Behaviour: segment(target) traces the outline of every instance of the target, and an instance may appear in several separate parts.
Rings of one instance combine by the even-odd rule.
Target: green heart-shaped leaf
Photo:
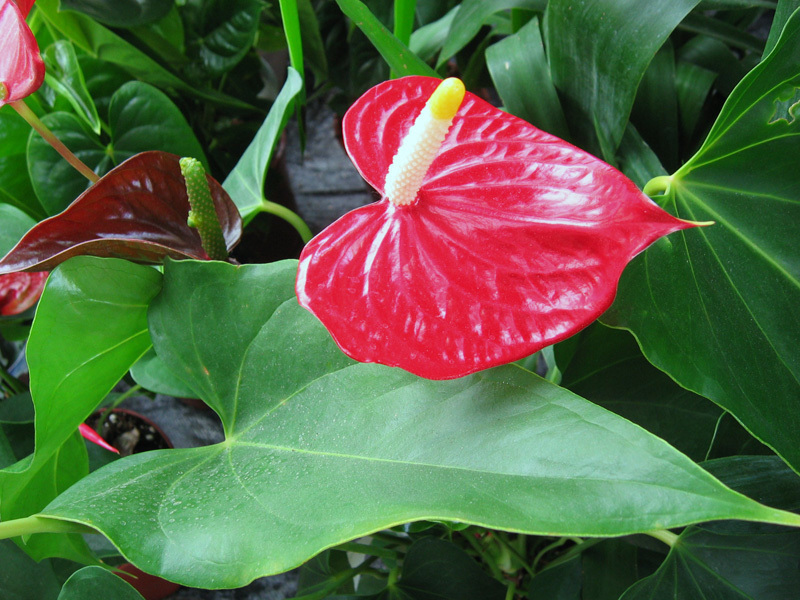
[[[56,600],[88,600],[94,598],[112,598],[116,600],[144,600],[142,596],[128,583],[120,577],[106,569],[96,566],[89,566],[81,569],[72,574],[66,582]]]
[[[800,12],[794,13],[774,51],[749,73],[729,98],[701,150],[672,176],[652,183],[668,187],[665,195],[657,199],[672,213],[688,220],[713,220],[715,225],[697,230],[697,236],[679,234],[656,243],[630,264],[621,278],[618,299],[602,320],[634,331],[648,359],[688,389],[707,397],[732,413],[750,432],[775,450],[796,469],[800,469],[800,354],[796,351],[800,332],[800,259],[800,179],[797,175],[797,144],[800,137]]]
[[[115,27],[129,28],[155,21],[165,16],[173,6],[172,0],[116,0],[112,3],[102,0],[62,0],[62,10],[71,10],[83,13],[102,23]]]
[[[649,0],[550,0],[547,7],[544,32],[553,81],[560,92],[565,110],[581,147],[612,160],[624,133],[639,83],[653,57],[675,27],[699,0],[674,0],[670,2],[653,2]]]
[[[181,112],[167,96],[157,89],[143,82],[131,81],[119,88],[111,98],[109,109],[110,143],[106,145],[78,119],[69,113],[53,113],[42,118],[46,125],[86,164],[97,173],[103,174],[138,153],[153,150],[197,158],[207,165],[203,150]],[[61,212],[87,187],[88,182],[42,138],[32,131],[28,147],[28,162],[35,191],[41,202],[51,215]]]
[[[428,381],[394,368],[352,362],[339,351],[321,324],[298,305],[294,295],[296,261],[236,267],[216,262],[167,261],[161,293],[153,302],[148,316],[157,355],[221,416],[227,439],[216,446],[133,455],[102,468],[69,489],[42,512],[48,516],[87,524],[107,535],[129,560],[147,572],[199,587],[237,587],[261,575],[287,570],[327,547],[393,525],[419,519],[454,520],[522,532],[577,535],[617,535],[721,518],[742,518],[800,524],[799,516],[767,508],[726,488],[683,455],[640,428],[516,366],[506,366],[452,381]]]

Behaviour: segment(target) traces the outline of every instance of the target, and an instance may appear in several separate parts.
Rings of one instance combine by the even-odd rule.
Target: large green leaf
[[[565,118],[550,73],[539,28],[539,20],[535,17],[516,33],[489,47],[486,51],[486,62],[493,81],[507,111],[554,135],[566,139],[570,137]]]
[[[120,577],[106,569],[96,566],[89,566],[79,570],[72,574],[66,582],[56,600],[88,600],[96,598],[107,598],[117,600],[143,600],[142,596],[128,583]]]
[[[137,359],[149,349],[151,343],[146,324],[146,313],[150,300],[158,293],[161,275],[154,269],[115,259],[101,259],[90,257],[77,257],[59,266],[49,277],[37,310],[28,344],[27,355],[31,378],[31,391],[36,411],[36,451],[34,462],[46,459],[76,430]]]
[[[2,223],[2,227],[0,227],[0,256],[5,255],[22,237],[28,230],[36,224],[36,221],[16,207],[9,205],[0,204],[0,223]]]
[[[245,225],[257,215],[264,200],[264,187],[267,170],[278,141],[293,110],[295,100],[302,89],[303,83],[297,71],[289,67],[286,81],[255,137],[223,183],[223,186],[239,209],[243,221]]]
[[[46,209],[49,216],[57,214],[63,210],[92,184],[62,157],[51,145],[35,132],[31,130],[26,154],[33,188],[41,204]],[[73,114],[65,112],[54,112],[43,117],[42,121],[58,139],[68,147],[74,155],[92,170],[103,173],[111,168],[111,160],[99,138],[90,130],[86,124]]]
[[[502,600],[505,596],[505,587],[484,572],[482,568],[462,550],[453,544],[436,538],[424,538],[411,545],[403,563],[401,576],[398,582],[387,590],[388,594],[382,594],[378,598],[389,600]]]
[[[544,10],[547,4],[547,0],[465,0],[460,6],[453,19],[448,36],[439,56],[437,67],[441,66],[450,58],[466,46],[479,32],[482,26],[496,13],[512,8],[521,8],[538,11]]]
[[[56,600],[60,587],[57,578],[49,561],[38,563],[29,557],[10,540],[0,540],[0,591],[4,600]]]
[[[0,131],[2,131],[2,144],[0,144],[0,203],[9,204],[23,211],[37,220],[44,219],[47,215],[34,192],[28,172],[26,154],[27,144],[30,133],[30,127],[25,120],[21,117],[9,106],[3,106],[0,110]]]
[[[209,165],[202,148],[182,113],[172,101],[161,91],[145,83],[133,81],[124,85],[112,96],[109,108],[109,125],[111,130],[113,159],[115,164],[119,164],[138,153],[153,150],[158,150],[195,158],[201,161],[208,171]]]
[[[361,0],[336,0],[340,8],[354,24],[360,28],[379,52],[394,73],[399,76],[414,75],[437,76],[435,72],[392,34],[369,9]]]
[[[4,520],[29,516],[89,472],[85,446],[76,432],[78,427],[151,344],[146,325],[146,311],[150,300],[159,289],[160,275],[156,270],[119,260],[79,257],[61,266],[50,275],[38,307],[28,344],[27,353],[31,376],[31,391],[35,407],[36,437],[35,454],[0,472],[0,516]],[[76,535],[40,534],[30,539],[26,547],[34,557],[59,556],[86,562],[93,560],[82,538]]]
[[[198,87],[186,81],[116,34],[87,16],[71,11],[58,11],[59,0],[38,0],[36,6],[48,23],[67,39],[71,40],[75,45],[91,55],[121,67],[135,77],[164,89],[174,89],[187,92],[201,99],[245,110],[254,109],[250,105],[212,89]]]
[[[181,14],[185,23],[187,47],[187,54],[196,60],[205,74],[215,77],[222,75],[234,67],[245,55],[254,43],[258,28],[259,16],[263,7],[261,0],[187,0],[183,3]]]
[[[796,567],[800,558],[800,532],[789,530],[759,532],[757,526],[750,525],[753,532],[732,533],[714,526],[688,528],[679,538],[665,562],[655,574],[637,583],[622,596],[621,600],[670,600],[676,598],[691,600],[713,599],[737,600],[783,600],[794,597],[800,587],[800,573]]]
[[[61,0],[62,9],[78,11],[100,22],[110,26],[128,28],[156,21],[166,15],[173,6],[173,0],[116,0],[112,3],[105,0]]]
[[[109,109],[110,144],[106,145],[74,116],[68,113],[53,113],[43,118],[45,123],[82,161],[99,174],[103,174],[138,153],[150,150],[157,150],[199,159],[207,166],[205,155],[191,128],[180,111],[165,94],[151,85],[132,80],[119,88],[111,98]],[[43,139],[32,132],[28,147],[28,157],[34,189],[41,202],[51,215],[61,212],[86,189],[88,182]]]
[[[0,471],[0,520],[5,521],[27,517],[43,508],[54,498],[88,473],[88,462],[86,448],[83,439],[73,429],[62,444],[48,457],[40,456],[38,460],[30,456]],[[97,562],[84,540],[79,534],[40,533],[29,537],[24,544],[25,552],[36,560],[56,556],[87,564]]]
[[[672,31],[686,14],[694,8],[699,0],[674,0],[670,2],[654,2],[650,0],[552,0],[548,3],[545,22],[545,37],[553,80],[561,93],[568,119],[579,145],[610,160],[614,158],[615,151],[622,138],[639,83],[650,61]]]
[[[720,518],[740,518],[800,524],[800,517],[762,506],[728,489],[667,444],[638,427],[512,364],[461,379],[441,382],[419,379],[399,369],[354,363],[338,350],[320,323],[298,305],[293,293],[297,262],[236,266],[215,262],[166,261],[163,290],[150,306],[149,323],[156,353],[221,417],[227,440],[215,446],[134,455],[100,469],[65,492],[44,511],[46,515],[90,525],[105,534],[137,567],[182,583],[202,587],[237,587],[259,576],[292,568],[325,548],[395,524],[422,519],[453,520],[524,532],[581,535],[618,535]]]
[[[67,40],[56,40],[45,52],[43,57],[46,65],[46,81],[53,89],[68,100],[76,114],[84,120],[97,135],[101,133],[101,123],[96,106],[86,86],[85,81],[74,46]]]
[[[800,531],[761,524],[727,522],[688,527],[680,536],[666,559],[657,572],[634,585],[622,598],[626,600],[645,598],[649,600],[684,598],[692,600],[709,598],[775,600],[793,598],[800,587],[800,572],[796,567],[800,558]],[[706,463],[707,467],[734,488],[753,497],[759,497],[786,509],[800,509],[800,478],[775,457],[759,457],[739,456]]]
[[[567,364],[561,358],[560,353],[558,363],[564,374],[561,384],[576,393],[638,424],[666,441],[696,461],[703,460],[709,456],[715,457],[744,453],[753,454],[767,450],[739,426],[731,416],[723,416],[723,411],[708,400],[680,387],[666,375],[648,363],[631,335],[596,324],[580,334],[579,347]]]
[[[748,74],[729,98],[701,150],[671,177],[655,180],[650,187],[656,192],[668,188],[658,201],[679,217],[700,221],[713,220],[715,225],[662,239],[633,261],[623,274],[617,300],[604,318],[605,322],[633,330],[649,360],[688,389],[709,398],[732,413],[753,434],[776,451],[796,469],[800,469],[800,354],[796,351],[800,332],[800,265],[797,241],[800,237],[800,185],[795,157],[800,128],[795,112],[800,93],[800,11],[793,16],[773,52]]]

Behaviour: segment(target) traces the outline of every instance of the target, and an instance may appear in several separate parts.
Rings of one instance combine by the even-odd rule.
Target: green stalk
[[[14,377],[0,364],[0,381],[3,381],[9,389],[13,394],[19,394],[24,392],[25,390],[24,386]]]
[[[301,217],[291,210],[279,204],[263,199],[258,211],[271,214],[281,218],[293,226],[300,236],[305,244],[312,240],[313,234],[308,226]]]
[[[94,529],[78,523],[36,516],[30,516],[23,518],[0,522],[0,539],[4,539],[40,533],[97,533]]]
[[[398,40],[406,46],[409,46],[410,40],[414,25],[416,6],[416,0],[395,0],[394,5],[394,26],[393,33]],[[393,69],[390,76],[395,79],[398,75]]]
[[[66,161],[91,182],[95,183],[101,178],[79,159],[63,144],[22,100],[18,100],[10,103],[17,113],[29,123],[33,129],[37,131]]]
[[[302,43],[302,36],[299,18],[299,13],[296,0],[279,0],[281,17],[288,48],[291,66],[297,71],[303,81],[303,85],[297,97],[295,106],[301,151],[304,151],[306,138],[304,124],[303,111],[306,101],[303,48]]]
[[[667,530],[656,530],[658,531],[645,532],[645,534],[650,536],[658,540],[663,542],[671,548],[674,547],[679,537],[678,535]]]
[[[291,66],[298,72],[304,81],[304,72],[302,40],[301,30],[299,20],[299,14],[296,0],[280,0],[279,3],[282,22],[289,52]]]

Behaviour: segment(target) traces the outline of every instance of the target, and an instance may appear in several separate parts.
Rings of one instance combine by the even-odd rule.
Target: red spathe
[[[431,166],[414,204],[397,208],[386,199],[348,213],[312,240],[301,254],[296,290],[300,303],[320,319],[344,352],[358,361],[397,366],[429,379],[450,379],[516,360],[568,337],[590,324],[611,305],[625,264],[659,237],[694,224],[676,219],[657,206],[620,172],[589,154],[467,93],[440,151]],[[347,113],[343,123],[345,146],[360,173],[382,194],[387,170],[402,139],[440,80],[423,77],[408,77],[379,84],[360,97]]]
[[[0,82],[5,88],[5,97],[0,97],[0,106],[26,97],[37,90],[44,80],[45,68],[35,37],[25,21],[25,17],[34,3],[33,0],[20,1],[19,6],[11,0],[0,0]]]

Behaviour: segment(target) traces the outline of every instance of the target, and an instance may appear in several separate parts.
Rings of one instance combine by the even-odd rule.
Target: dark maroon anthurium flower
[[[0,273],[20,271],[49,271],[72,256],[85,255],[121,258],[144,263],[159,263],[166,256],[178,259],[186,258],[209,259],[197,230],[187,224],[190,206],[178,156],[163,152],[151,151],[137,154],[110,171],[81,195],[61,213],[38,223],[0,261]],[[210,176],[206,176],[226,247],[229,251],[237,244],[241,235],[241,218],[235,204],[219,183]]]
[[[33,4],[34,0],[20,0],[17,4],[12,0],[0,0],[0,106],[24,98],[37,90],[44,80],[45,68],[36,40],[25,19]]]
[[[20,314],[35,304],[41,295],[48,273],[43,271],[35,273],[13,273],[0,275],[0,315],[5,316]]]
[[[659,208],[620,172],[587,153],[467,93],[459,107],[460,97],[454,85],[456,101],[429,98],[441,81],[424,77],[408,77],[379,84],[360,97],[344,117],[343,130],[346,149],[361,174],[383,196],[383,200],[348,213],[312,240],[301,255],[296,288],[299,302],[321,320],[343,351],[357,360],[397,366],[428,379],[451,379],[518,359],[574,334],[595,320],[613,302],[619,277],[628,262],[659,237],[697,224],[678,220]]]

